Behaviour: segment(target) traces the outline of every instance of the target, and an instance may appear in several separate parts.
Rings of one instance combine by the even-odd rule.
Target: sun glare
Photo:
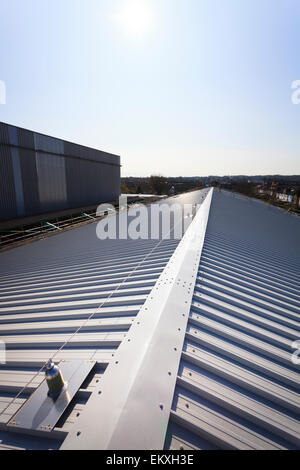
[[[125,0],[123,6],[120,11],[115,18],[122,26],[127,33],[136,35],[140,35],[150,30],[152,26],[153,22],[153,13],[149,4],[148,0]]]

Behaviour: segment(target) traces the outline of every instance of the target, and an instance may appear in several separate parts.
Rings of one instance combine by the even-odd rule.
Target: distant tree
[[[121,190],[122,194],[129,194],[130,192],[130,191],[127,186],[126,183],[122,182],[121,183]]]
[[[151,175],[150,178],[150,182],[152,189],[153,187],[153,192],[159,195],[164,194],[168,191],[168,184],[166,178],[160,175]]]
[[[242,181],[238,182],[233,186],[233,188],[234,190],[240,193],[248,196],[252,196],[254,192],[254,184]]]

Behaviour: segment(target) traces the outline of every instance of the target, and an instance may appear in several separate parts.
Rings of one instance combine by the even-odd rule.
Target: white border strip
[[[105,449],[124,450],[143,449],[158,450],[163,448],[172,402],[190,308],[207,226],[213,191],[211,188],[208,194],[170,260],[148,297],[124,340],[115,354],[114,361],[108,367],[103,377],[85,406],[83,412],[63,443],[61,449]]]

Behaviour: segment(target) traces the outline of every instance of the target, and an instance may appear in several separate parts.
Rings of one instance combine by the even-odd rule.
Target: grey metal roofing
[[[300,281],[299,256],[300,220],[275,208],[251,199],[215,190],[214,194],[188,322],[172,407],[166,443],[166,448],[235,449],[287,449],[300,447],[300,427],[299,366],[293,364],[291,360],[293,341],[300,338]]]
[[[168,274],[171,264],[190,277],[193,290],[189,289],[188,318],[182,319],[184,327],[178,334],[180,347],[170,366],[175,372],[174,381],[164,383],[161,392],[172,399],[163,411],[168,427],[165,439],[161,446],[167,448],[224,449],[300,448],[299,399],[299,367],[291,362],[292,342],[300,338],[299,245],[300,226],[298,218],[263,203],[214,189],[206,223],[201,225],[205,236],[203,250],[200,240],[194,276],[189,274],[182,249],[188,241],[165,240],[155,249],[158,240],[98,240],[95,235],[95,225],[91,224],[0,254],[0,338],[7,343],[7,365],[0,365],[0,413],[25,385],[25,390],[0,417],[0,447],[5,448],[60,448],[63,442],[74,446],[72,435],[91,410],[97,416],[98,404],[94,399],[97,388],[103,383],[122,394],[122,387],[126,388],[121,377],[132,365],[127,360],[125,338],[138,339],[137,319],[147,318],[145,310],[157,317],[157,328],[166,334],[156,340],[163,361],[172,327],[172,311],[183,300],[175,294],[186,286]],[[83,385],[57,425],[53,435],[28,436],[23,433],[8,432],[7,423],[43,379],[43,372],[30,382],[43,364],[95,310],[95,315],[55,358],[55,360],[93,359],[97,361],[97,367]],[[157,362],[148,364],[141,356],[139,369],[152,370],[149,393],[131,398],[134,389],[128,388],[128,410],[137,403],[142,414],[152,401],[160,400],[161,380],[155,379],[160,370]],[[170,288],[170,294],[163,301],[162,310],[170,306],[167,321],[163,323],[159,303],[151,308],[151,299]],[[193,192],[174,199],[181,203],[201,203],[207,192]],[[119,383],[112,360],[119,355],[124,361]],[[200,213],[193,227],[196,234],[203,217]],[[122,428],[121,417],[115,424],[115,437]],[[149,343],[140,346],[149,350],[155,333]],[[114,416],[114,409],[108,415]]]
[[[162,240],[158,247],[158,240],[99,240],[96,236],[96,224],[91,224],[0,254],[0,339],[6,343],[6,365],[0,365],[0,426],[5,428],[4,434],[0,431],[0,441],[4,447],[12,438],[5,425],[42,381],[45,373],[36,374],[48,358],[52,356],[87,318],[94,313],[93,317],[81,330],[55,357],[55,361],[78,359],[92,359],[97,361],[96,374],[90,377],[85,390],[80,391],[62,421],[59,445],[67,432],[82,403],[86,401],[97,382],[114,356],[116,350],[125,337],[140,309],[178,244],[179,240],[170,239]],[[24,441],[22,434],[13,438],[19,447],[51,447],[53,440],[32,438]],[[201,202],[201,193],[192,193],[161,202],[171,204],[174,199],[181,204],[185,202]],[[24,386],[24,392],[5,411],[6,406]],[[105,303],[98,312],[98,306]]]

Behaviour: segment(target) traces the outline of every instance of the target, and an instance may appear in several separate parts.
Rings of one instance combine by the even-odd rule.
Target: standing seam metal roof
[[[169,422],[164,449],[287,449],[300,447],[299,401],[299,366],[292,363],[292,342],[300,338],[300,321],[299,219],[260,202],[214,189],[200,261],[197,265],[186,326],[182,338],[182,351],[178,358],[177,379],[164,389],[174,400],[165,411]],[[8,345],[6,365],[0,367],[0,412],[33,375],[43,363],[113,290],[156,244],[153,240],[126,241],[114,240],[98,243],[93,224],[1,254],[0,309],[0,336]],[[64,439],[72,444],[72,433],[76,427],[78,413],[83,416],[87,413],[89,399],[103,379],[110,385],[109,374],[104,373],[114,356],[125,349],[118,349],[135,319],[142,318],[142,306],[148,305],[175,254],[180,263],[178,240],[165,240],[142,264],[121,288],[58,355],[57,360],[94,358],[98,366],[77,394],[73,402],[56,427],[56,440],[8,433],[5,424],[43,379],[43,373],[38,376],[1,418],[0,439],[3,448],[59,448]],[[198,192],[176,199],[180,202],[201,202],[204,194]],[[135,397],[140,406],[156,398],[155,379],[148,400],[143,396]],[[177,301],[173,294],[165,302],[176,308]],[[120,420],[115,433],[122,427]]]
[[[89,397],[95,385],[101,378],[119,346],[126,336],[133,322],[179,242],[175,239],[155,240],[110,240],[100,241],[96,236],[96,224],[91,224],[0,254],[0,339],[6,343],[6,365],[0,365],[0,441],[5,448],[16,441],[16,447],[33,448],[47,448],[55,445],[59,447],[71,426],[78,412]],[[21,434],[13,438],[11,433],[7,433],[6,424],[44,379],[44,372],[37,373],[45,362],[69,339],[72,334],[93,313],[92,318],[86,324],[56,356],[54,361],[81,359],[92,359],[97,361],[97,367],[88,379],[84,389],[80,390],[57,427],[58,440],[56,444],[47,438],[27,437]],[[170,204],[175,200],[181,204],[185,201],[200,201],[199,192],[160,202]],[[25,387],[21,395],[5,410],[8,404]]]
[[[167,448],[234,449],[288,449],[300,447],[300,429],[299,366],[292,363],[292,342],[300,338],[299,245],[299,219],[245,197],[215,190],[192,302],[173,401],[167,438],[165,444]]]

